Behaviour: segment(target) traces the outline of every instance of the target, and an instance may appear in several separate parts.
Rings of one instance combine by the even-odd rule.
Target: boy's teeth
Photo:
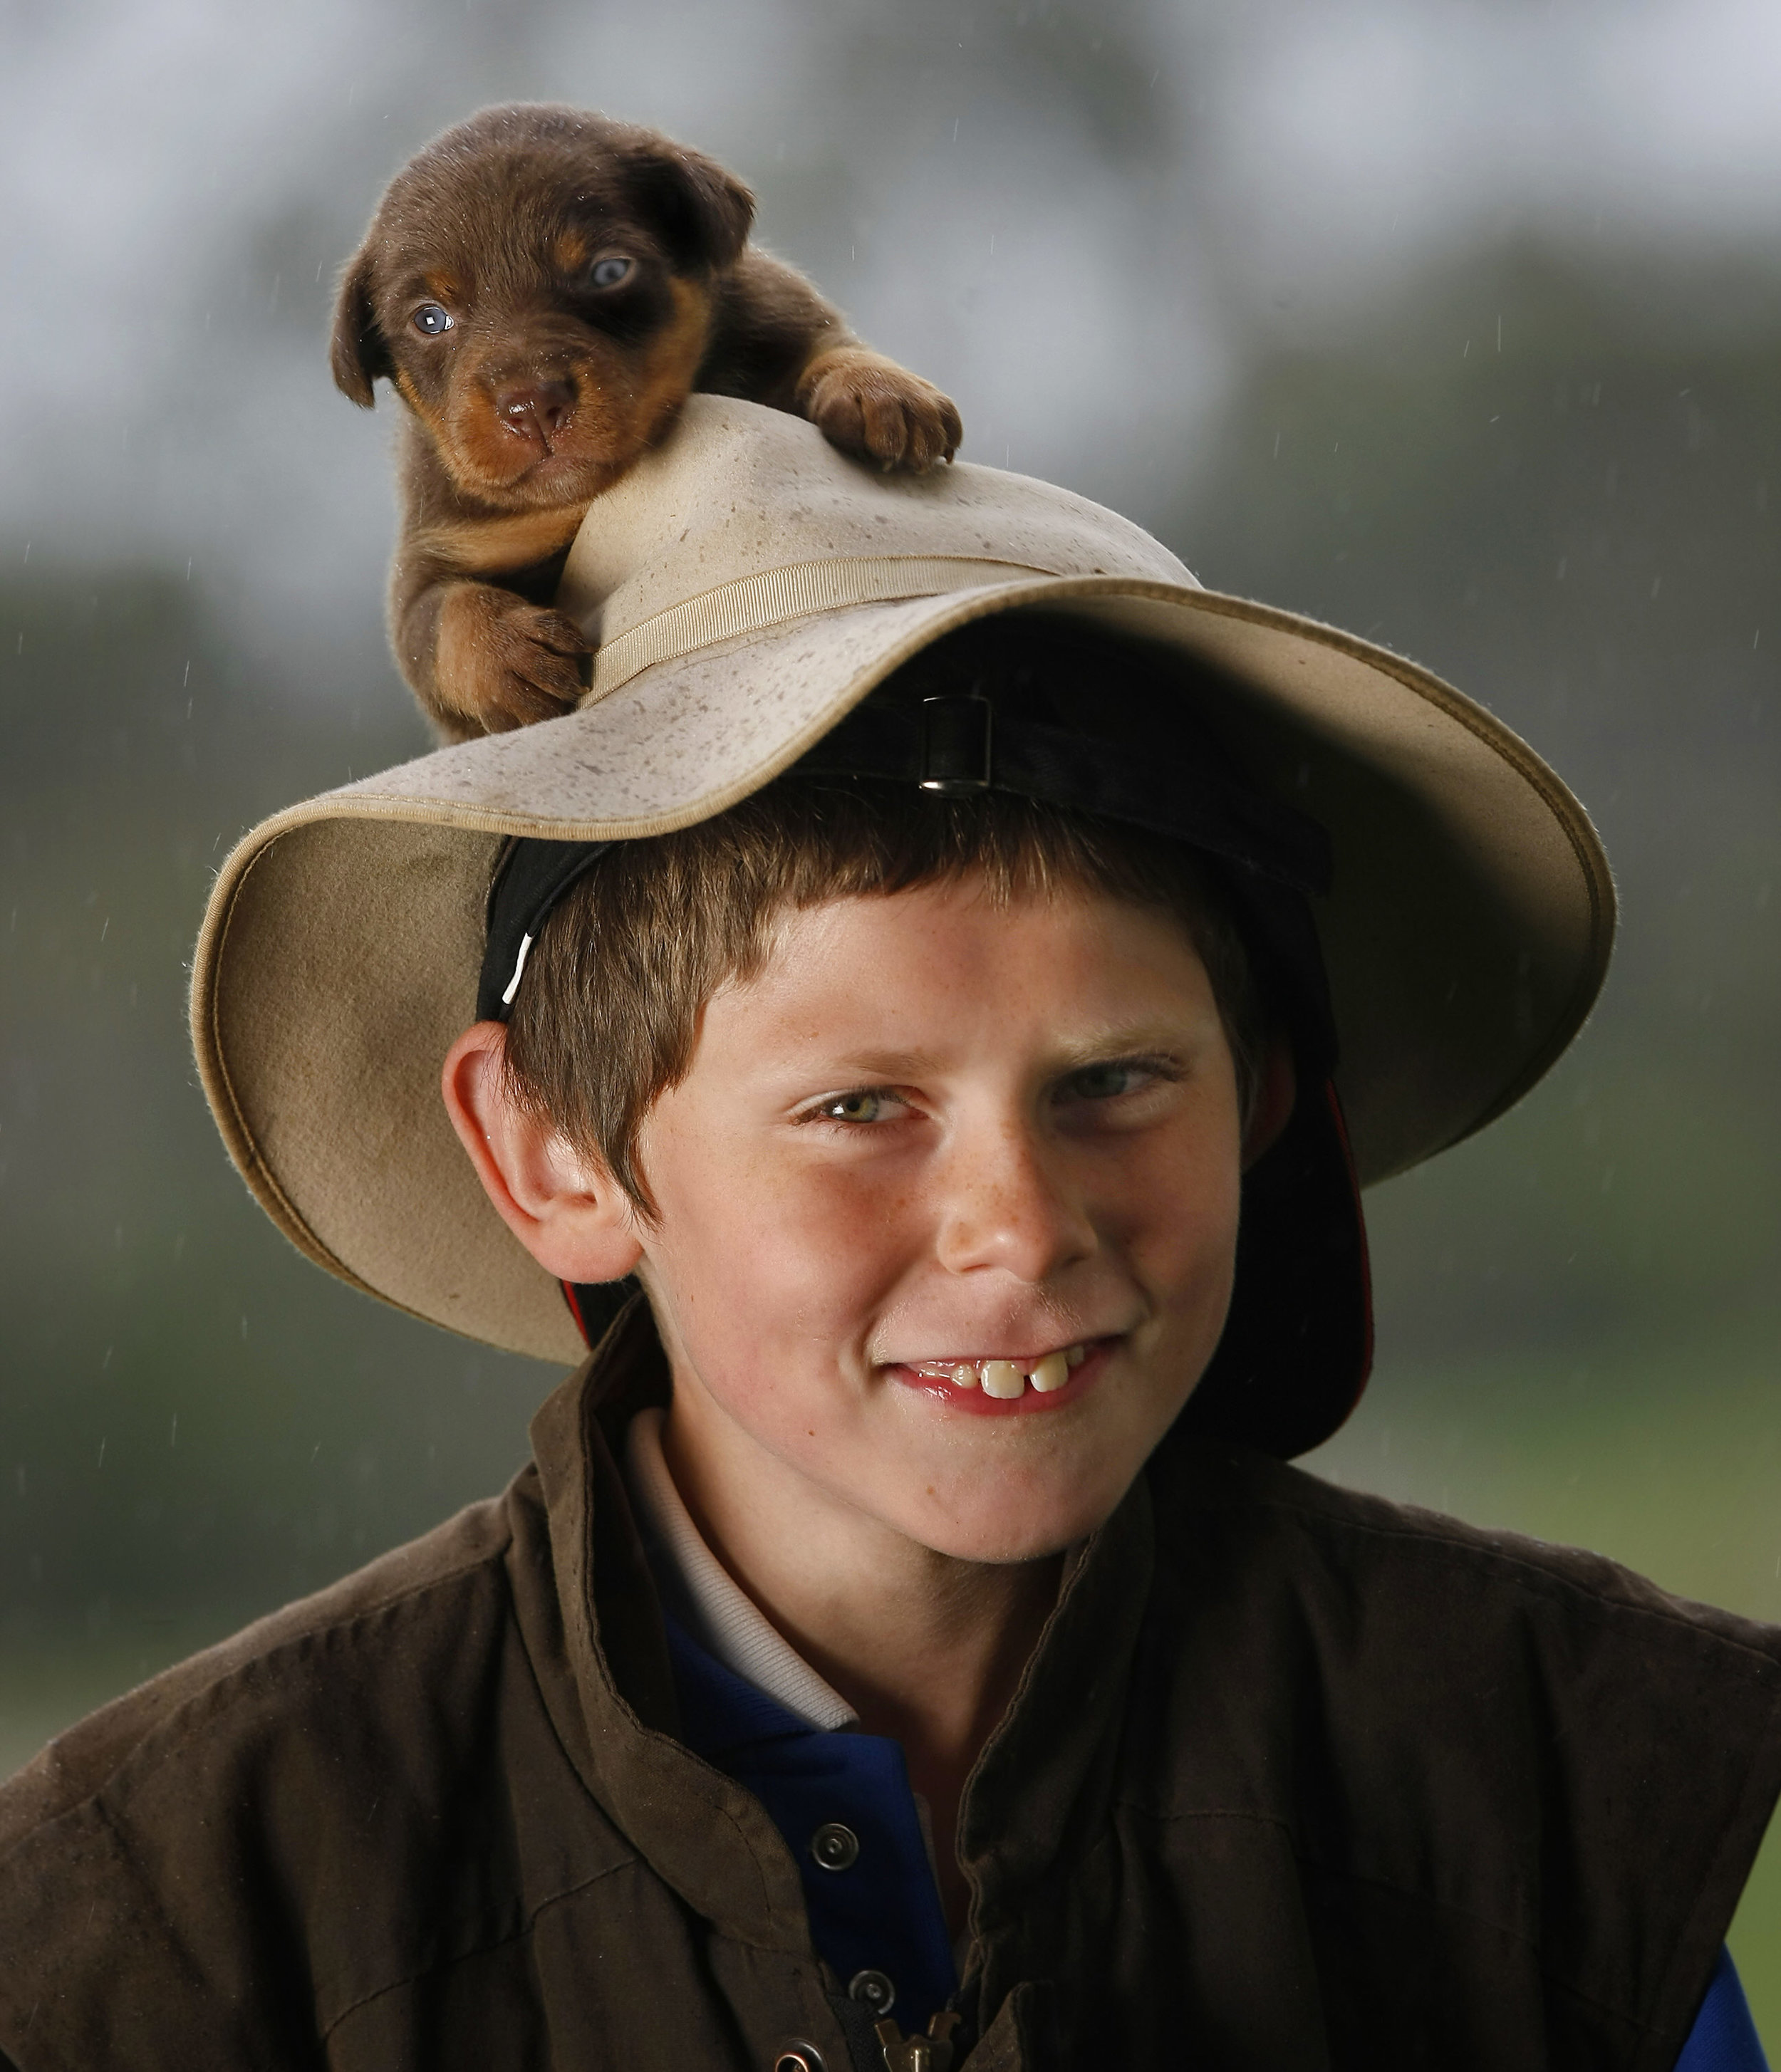
[[[1029,1379],[1035,1390],[1047,1393],[1064,1387],[1072,1370],[1080,1366],[1087,1357],[1087,1346],[1080,1344],[1044,1355],[1030,1371],[1018,1363],[1005,1359],[964,1361],[931,1367],[924,1365],[918,1371],[949,1380],[956,1387],[964,1389],[981,1386],[987,1396],[1001,1400],[1013,1400],[1022,1395]]]
[[[1066,1354],[1058,1350],[1045,1356],[1031,1372],[1030,1378],[1034,1388],[1041,1392],[1050,1392],[1063,1386],[1069,1378],[1070,1363]]]

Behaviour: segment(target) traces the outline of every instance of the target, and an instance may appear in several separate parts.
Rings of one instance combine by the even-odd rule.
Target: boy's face
[[[1079,1540],[1112,1511],[1201,1375],[1220,1335],[1232,1289],[1243,1137],[1233,1065],[1206,971],[1182,927],[1164,915],[1083,895],[995,907],[970,882],[833,902],[785,916],[764,969],[709,1003],[690,1071],[648,1114],[639,1149],[659,1219],[635,1227],[644,1276],[675,1372],[670,1443],[767,1487],[794,1486],[949,1556],[998,1563],[1044,1555]]]

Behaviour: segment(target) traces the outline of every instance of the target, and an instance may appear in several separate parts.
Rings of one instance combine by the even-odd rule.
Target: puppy
[[[714,162],[653,132],[566,107],[520,105],[485,109],[427,146],[393,181],[340,282],[331,360],[335,383],[356,404],[372,407],[376,380],[387,377],[406,407],[401,456],[402,517],[389,598],[392,642],[403,674],[446,739],[461,740],[559,714],[577,702],[588,644],[573,621],[550,607],[568,548],[590,504],[665,434],[690,392],[733,395],[809,417],[841,450],[883,467],[920,471],[953,454],[962,434],[955,405],[932,385],[863,345],[805,278],[747,243],[755,203],[747,188]]]

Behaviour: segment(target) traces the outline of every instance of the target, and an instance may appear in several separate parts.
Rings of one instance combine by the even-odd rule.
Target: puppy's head
[[[716,163],[652,132],[567,108],[523,105],[486,109],[429,144],[393,181],[340,284],[331,360],[336,384],[356,403],[370,406],[376,379],[386,376],[422,423],[459,491],[498,508],[524,509],[587,500],[619,475],[661,435],[693,385],[710,328],[712,275],[738,257],[753,219],[751,194]]]

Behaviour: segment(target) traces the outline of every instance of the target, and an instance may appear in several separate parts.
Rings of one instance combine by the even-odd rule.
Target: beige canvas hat
[[[438,752],[293,807],[255,828],[226,861],[213,890],[195,960],[192,1029],[203,1083],[231,1153],[261,1205],[300,1249],[339,1278],[470,1337],[551,1360],[578,1359],[582,1340],[561,1293],[490,1208],[446,1118],[436,1083],[444,1052],[475,1017],[491,878],[510,836],[590,843],[663,833],[716,814],[788,768],[911,657],[980,620],[1032,614],[1190,664],[1196,712],[1261,788],[1327,828],[1335,861],[1331,890],[1313,902],[1341,1045],[1335,1083],[1362,1183],[1405,1170],[1500,1115],[1544,1073],[1578,1030],[1605,976],[1614,903],[1606,861],[1582,808],[1536,754],[1481,708],[1402,657],[1294,615],[1204,590],[1167,549],[1122,518],[1056,487],[963,463],[923,478],[878,476],[844,458],[804,421],[747,403],[699,396],[668,442],[594,506],[570,553],[559,600],[598,643],[590,691],[572,715]]]

